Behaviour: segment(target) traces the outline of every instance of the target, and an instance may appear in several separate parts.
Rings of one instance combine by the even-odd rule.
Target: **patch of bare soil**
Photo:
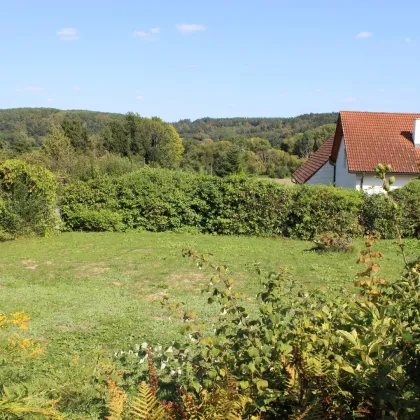
[[[22,260],[22,264],[26,267],[24,268],[34,270],[38,267],[38,264],[34,264],[37,262],[33,260]]]
[[[158,301],[156,300],[161,300],[164,296],[168,294],[167,290],[163,291],[147,295],[147,299],[149,302]]]
[[[76,273],[77,277],[93,277],[101,275],[110,270],[110,268],[106,266],[107,265],[103,262],[98,262],[100,263],[93,263],[84,265],[79,267],[75,269],[77,274]]]
[[[57,328],[62,331],[65,332],[87,331],[90,329],[88,325],[86,324],[80,324],[78,325],[57,325]]]

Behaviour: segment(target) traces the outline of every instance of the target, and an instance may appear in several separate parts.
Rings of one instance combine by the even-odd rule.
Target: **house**
[[[338,118],[335,135],[326,141],[308,160],[293,173],[292,180],[296,183],[319,184],[333,185],[340,187],[362,189],[369,193],[381,192],[382,182],[376,178],[374,169],[379,163],[391,165],[392,169],[390,174],[395,176],[396,181],[392,188],[397,188],[403,186],[411,180],[420,176],[420,114],[360,112],[341,111]]]

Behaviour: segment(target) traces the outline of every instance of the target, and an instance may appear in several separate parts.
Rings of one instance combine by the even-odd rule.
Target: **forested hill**
[[[284,139],[292,137],[296,134],[305,132],[326,124],[335,124],[338,117],[338,113],[324,113],[316,114],[312,113],[290,118],[204,118],[193,121],[187,120],[182,120],[173,124],[180,136],[184,138],[193,138],[199,140],[210,138],[214,140],[218,140],[239,135],[250,138],[255,137],[265,138],[274,146],[280,146]]]
[[[302,133],[326,124],[336,123],[338,113],[324,113],[322,114],[306,114],[291,118],[204,118],[193,121],[189,120],[182,120],[173,124],[181,137],[202,140],[208,138],[218,140],[240,135],[248,138],[259,137],[267,139],[274,146],[280,146],[285,139],[292,137],[298,133]],[[112,120],[123,120],[123,114],[78,110],[64,111],[52,108],[17,108],[0,110],[0,138],[7,141],[13,137],[13,132],[25,128],[29,136],[37,138],[46,136],[51,126],[61,121],[65,117],[77,118],[84,121],[89,134],[99,133]]]
[[[66,117],[76,118],[84,121],[89,134],[94,134],[99,132],[108,124],[113,120],[123,120],[124,115],[120,114],[99,112],[82,110],[73,110],[67,111],[51,108],[17,108],[13,109],[6,109],[0,110],[0,138],[7,140],[11,138],[16,130],[26,129],[28,135],[34,138],[43,137],[47,135],[52,125],[58,124]]]

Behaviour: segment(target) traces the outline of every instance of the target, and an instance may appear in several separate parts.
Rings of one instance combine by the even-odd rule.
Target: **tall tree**
[[[76,151],[82,153],[86,152],[89,147],[89,138],[87,128],[85,123],[81,119],[75,118],[71,118],[67,117],[63,119],[61,125],[63,130],[65,134],[70,140],[71,144]]]
[[[65,134],[64,130],[59,126],[53,126],[45,139],[43,147],[44,151],[50,162],[50,169],[55,172],[69,173],[71,167],[73,162],[75,153],[70,140]]]

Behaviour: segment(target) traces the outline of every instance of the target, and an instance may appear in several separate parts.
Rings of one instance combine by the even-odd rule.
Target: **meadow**
[[[1,244],[0,259],[0,306],[5,313],[23,311],[31,316],[30,333],[46,347],[46,353],[40,360],[19,369],[8,366],[2,373],[10,380],[25,384],[32,393],[49,390],[51,396],[60,395],[62,405],[71,416],[97,418],[93,391],[90,386],[97,359],[110,357],[115,351],[132,348],[143,342],[164,344],[170,342],[179,333],[179,325],[161,309],[159,302],[164,295],[169,295],[175,300],[184,302],[204,320],[214,316],[211,306],[205,304],[206,295],[201,292],[212,274],[209,270],[200,271],[194,264],[182,257],[182,249],[187,248],[211,254],[211,260],[227,266],[246,305],[251,308],[262,283],[255,270],[256,264],[265,272],[286,268],[294,279],[310,288],[352,288],[355,274],[358,270],[357,253],[315,252],[311,242],[287,239],[141,232],[126,233],[66,233],[50,238],[24,238]],[[381,265],[385,276],[393,280],[402,272],[402,260],[396,251],[395,242],[382,240],[376,248],[386,254]],[[410,257],[418,255],[420,244],[415,240],[407,240],[407,250]],[[354,245],[357,249],[362,243],[356,240]]]

